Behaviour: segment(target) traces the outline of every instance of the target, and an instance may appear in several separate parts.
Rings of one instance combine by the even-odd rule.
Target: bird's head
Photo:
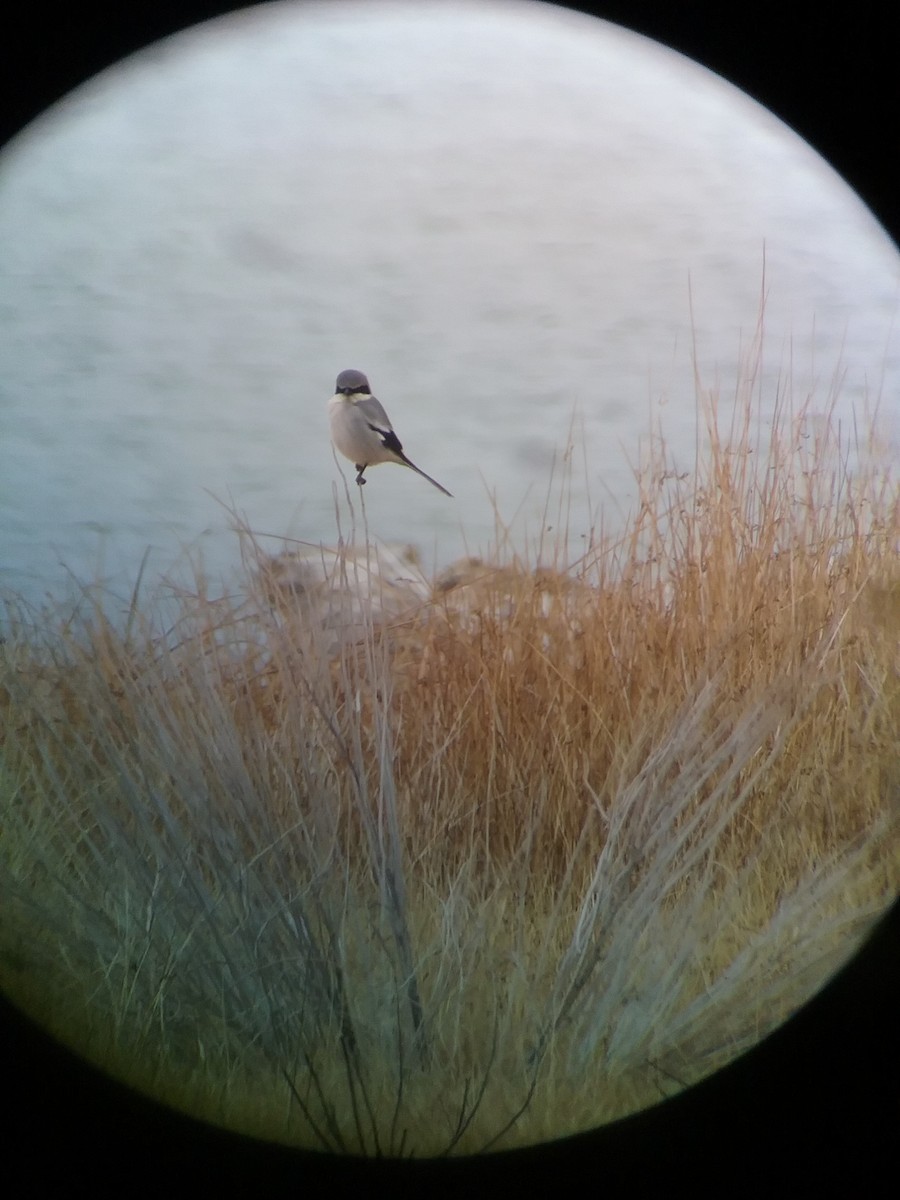
[[[346,369],[339,374],[336,381],[336,393],[347,395],[362,393],[370,395],[370,388],[367,378],[364,373],[354,369]]]

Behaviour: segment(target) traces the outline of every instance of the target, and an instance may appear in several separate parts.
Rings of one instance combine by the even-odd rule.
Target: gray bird
[[[357,467],[356,482],[361,486],[366,483],[364,472],[367,467],[386,462],[393,462],[412,469],[445,494],[452,497],[450,492],[410,461],[403,451],[402,446],[381,403],[372,395],[366,375],[357,370],[347,369],[337,376],[335,392],[328,405],[331,438],[335,447]]]

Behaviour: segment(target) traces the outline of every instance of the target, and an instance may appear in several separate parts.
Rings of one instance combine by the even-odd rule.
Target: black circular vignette
[[[660,1106],[587,1135],[528,1150],[465,1160],[403,1164],[338,1160],[252,1141],[188,1120],[112,1082],[46,1036],[5,1000],[0,1001],[0,1058],[5,1107],[3,1173],[14,1194],[40,1194],[55,1182],[85,1183],[95,1195],[156,1193],[176,1187],[264,1195],[313,1185],[358,1187],[365,1196],[389,1187],[394,1195],[478,1193],[504,1185],[533,1196],[575,1181],[605,1195],[639,1195],[652,1183],[680,1182],[699,1195],[744,1194],[765,1187],[770,1195],[827,1183],[830,1192],[851,1181],[858,1192],[865,1177],[890,1179],[900,1115],[896,1081],[900,1072],[900,905],[896,903],[852,962],[798,1014],[749,1054],[701,1084]],[[611,0],[603,5],[567,5],[633,29],[702,63],[757,99],[801,135],[851,184],[897,243],[900,239],[900,217],[890,122],[899,98],[896,71],[880,69],[893,26],[887,8],[866,2],[831,14],[814,4],[723,6],[705,0],[674,5]],[[0,84],[0,131],[4,142],[50,105],[98,71],[164,36],[246,5],[210,0],[73,0],[66,8],[38,3],[21,7],[7,24]]]

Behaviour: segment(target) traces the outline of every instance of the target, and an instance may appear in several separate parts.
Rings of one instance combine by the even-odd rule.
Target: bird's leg
[[[356,463],[355,465],[358,473],[355,480],[360,487],[367,482],[363,475],[363,473],[367,464],[362,464]]]

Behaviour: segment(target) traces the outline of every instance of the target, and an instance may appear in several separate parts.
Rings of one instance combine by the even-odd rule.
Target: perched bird
[[[386,462],[393,462],[412,469],[445,494],[452,497],[449,491],[411,462],[404,452],[401,444],[381,403],[373,396],[366,376],[358,370],[347,369],[337,376],[335,394],[328,404],[331,438],[334,446],[357,467],[356,482],[361,486],[366,483],[364,472],[367,467]]]

